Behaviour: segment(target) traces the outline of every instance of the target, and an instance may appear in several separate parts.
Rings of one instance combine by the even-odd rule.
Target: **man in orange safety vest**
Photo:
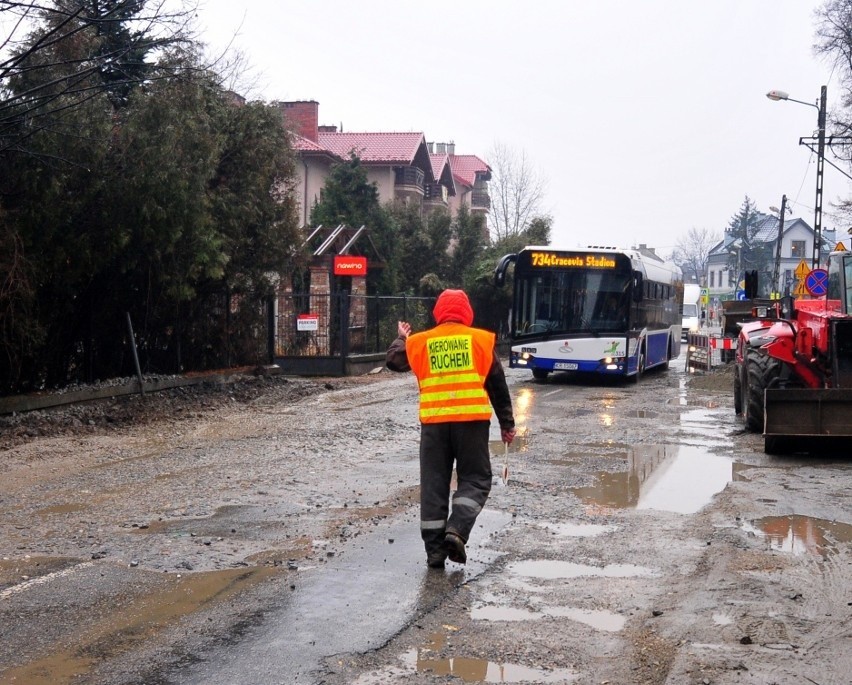
[[[420,459],[421,502],[421,536],[424,542],[429,568],[444,568],[446,558],[461,564],[466,563],[466,544],[475,522],[490,493],[492,478],[489,444],[490,421],[493,408],[499,422],[502,440],[509,445],[515,436],[512,404],[502,365],[495,351],[495,334],[472,326],[474,315],[466,294],[460,290],[445,290],[439,296],[433,310],[436,327],[413,335],[410,325],[403,321],[398,322],[398,336],[387,351],[386,365],[393,371],[414,371],[420,390],[419,416],[421,424]],[[450,486],[454,464],[457,475],[457,489],[452,499],[452,511],[449,506]]]

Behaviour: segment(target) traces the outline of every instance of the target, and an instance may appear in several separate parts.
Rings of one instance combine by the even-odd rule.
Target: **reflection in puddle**
[[[567,607],[543,608],[544,613],[549,616],[569,618],[568,619],[588,626],[601,631],[614,632],[620,631],[624,626],[627,618],[615,613],[603,610],[589,610]]]
[[[547,580],[586,577],[625,578],[645,576],[653,576],[654,572],[647,568],[629,564],[610,564],[603,567],[599,567],[556,560],[527,560],[510,564],[508,568],[511,574]]]
[[[555,617],[568,619],[602,631],[617,632],[623,628],[626,622],[626,618],[618,614],[603,610],[587,610],[570,607],[543,607],[538,611],[532,611],[502,606],[478,606],[472,608],[470,617],[474,620],[497,621],[528,621]]]
[[[529,444],[530,432],[528,428],[522,428],[517,430],[515,437],[512,442],[507,448],[510,453],[528,452]],[[506,452],[506,447],[502,440],[489,440],[489,446],[491,454],[497,456],[502,455]]]
[[[698,407],[709,409],[719,408],[721,406],[719,402],[714,400],[700,399],[689,399],[685,397],[680,397],[667,400],[665,404],[670,405]]]
[[[454,676],[465,682],[498,683],[522,683],[526,682],[545,683],[565,683],[577,679],[577,674],[569,669],[559,669],[547,670],[531,668],[515,664],[490,662],[486,660],[460,657],[436,658],[433,653],[443,648],[446,642],[444,634],[433,634],[430,639],[427,647],[410,649],[400,658],[408,668],[417,672],[429,673],[438,676]]]
[[[630,412],[625,415],[629,417],[640,418],[649,418],[651,419],[656,418],[659,416],[658,412],[646,410],[635,410]]]
[[[799,515],[768,517],[755,521],[753,526],[747,523],[743,525],[744,530],[766,537],[771,549],[796,555],[809,554],[816,556],[824,556],[837,551],[838,544],[852,542],[852,525]]]
[[[724,489],[733,476],[733,458],[712,455],[697,447],[682,445],[640,445],[628,451],[628,470],[624,472],[598,472],[595,485],[573,489],[574,494],[589,504],[619,508],[653,509],[681,513],[694,513],[710,502],[713,496]]]

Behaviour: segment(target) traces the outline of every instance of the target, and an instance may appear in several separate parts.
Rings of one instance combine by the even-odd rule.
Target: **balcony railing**
[[[490,209],[491,203],[490,197],[487,191],[474,189],[471,193],[471,208]]]
[[[422,190],[424,189],[425,175],[422,169],[415,167],[398,167],[394,169],[395,175],[395,186],[409,186],[416,187]]]
[[[435,183],[428,183],[425,186],[424,200],[435,201],[442,201],[445,205],[448,201],[448,189],[443,185]]]

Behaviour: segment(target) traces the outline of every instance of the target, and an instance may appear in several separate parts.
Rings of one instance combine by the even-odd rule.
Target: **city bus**
[[[628,377],[637,382],[645,370],[655,367],[667,368],[670,360],[680,355],[683,290],[682,273],[676,265],[634,249],[623,250],[606,247],[592,247],[585,249],[561,249],[548,246],[528,246],[518,253],[503,256],[495,271],[495,284],[504,284],[508,267],[514,263],[514,281],[509,333],[511,341],[510,367],[530,369],[534,378],[543,381],[553,372],[568,371]]]

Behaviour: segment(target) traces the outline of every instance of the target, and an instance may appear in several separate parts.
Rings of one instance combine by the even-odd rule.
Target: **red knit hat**
[[[440,294],[433,309],[433,316],[438,324],[449,322],[455,322],[470,326],[473,322],[474,314],[468,298],[465,292],[461,290],[447,289]]]

